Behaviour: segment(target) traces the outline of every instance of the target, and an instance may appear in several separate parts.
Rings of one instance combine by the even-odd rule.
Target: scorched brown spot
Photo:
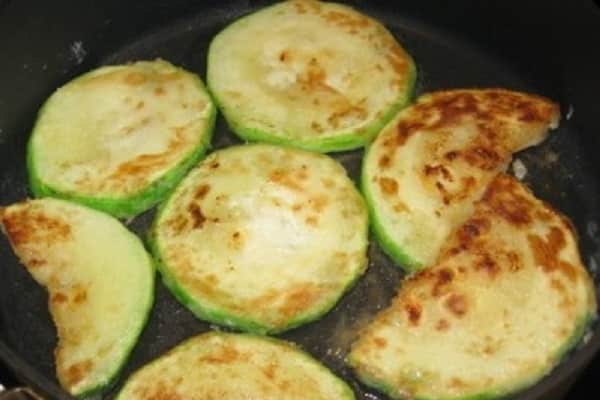
[[[51,302],[55,304],[62,304],[67,302],[68,300],[68,298],[64,293],[60,292],[56,292],[55,294],[51,296]]]
[[[214,364],[229,364],[241,360],[247,360],[249,357],[249,355],[239,351],[233,346],[224,344],[219,350],[202,356],[198,360],[201,364],[205,363]]]
[[[426,164],[424,168],[424,172],[425,176],[437,176],[441,177],[445,180],[450,182],[454,181],[452,175],[448,169],[443,165],[436,165],[434,166]]]
[[[288,172],[281,169],[277,169],[271,173],[269,177],[270,181],[278,184],[288,188],[295,191],[303,191],[304,189],[302,185],[298,182],[294,180],[292,176]]]
[[[522,187],[508,176],[501,176],[494,180],[487,189],[483,197],[483,201],[491,208],[493,212],[501,217],[509,223],[518,226],[528,225],[532,220],[532,216],[530,212],[534,207],[532,201],[520,193]]]
[[[449,322],[445,319],[441,318],[443,319],[438,320],[436,324],[436,330],[441,332],[446,331],[448,330],[449,326]]]
[[[320,213],[323,211],[329,202],[327,196],[323,195],[317,195],[309,199],[309,203],[312,208],[315,212]]]
[[[86,301],[88,296],[86,288],[80,287],[75,290],[75,292],[73,298],[73,302],[76,304],[80,304],[85,302]]]
[[[131,160],[119,165],[106,179],[106,185],[116,187],[121,186],[125,183],[143,184],[145,181],[154,171],[159,170],[169,165],[174,155],[177,155],[186,144],[186,142],[182,137],[181,133],[177,133],[174,138],[170,140],[167,148],[164,152],[149,154],[143,154],[138,156]]]
[[[244,237],[240,231],[235,231],[232,235],[232,240],[230,244],[232,248],[236,250],[240,250],[244,247],[244,243],[245,243]]]
[[[368,117],[368,113],[363,107],[355,105],[349,105],[333,113],[328,117],[327,121],[329,125],[336,129],[342,127],[342,122],[347,119],[360,120],[362,121]]]
[[[383,169],[388,168],[391,162],[391,161],[390,157],[388,155],[384,155],[379,159],[378,163],[379,167]]]
[[[202,211],[199,206],[195,203],[190,203],[188,206],[188,211],[192,221],[192,225],[194,229],[201,229],[206,221],[206,217],[203,215]]]
[[[311,226],[316,227],[318,224],[318,218],[314,216],[310,216],[305,219],[306,224]]]
[[[410,301],[409,301],[404,304],[404,309],[407,315],[408,320],[410,321],[411,325],[416,326],[418,325],[421,317],[422,311],[422,307],[419,303]]]
[[[455,388],[459,389],[467,387],[467,384],[462,380],[458,378],[455,377],[450,380],[450,386]]]
[[[398,123],[397,128],[397,132],[395,142],[390,142],[390,144],[395,144],[395,146],[399,147],[403,146],[412,135],[426,126],[423,122],[417,122],[410,120],[403,120]]]
[[[358,31],[367,29],[373,23],[366,17],[355,12],[347,11],[336,11],[332,10],[322,14],[323,18],[328,22],[338,27],[339,27],[352,34],[358,33]]]
[[[406,204],[400,201],[393,205],[393,210],[400,213],[401,212],[405,212],[410,211],[410,210]]]
[[[41,258],[31,257],[26,260],[27,265],[31,268],[35,268],[39,267],[44,266],[47,264],[47,260],[45,260]]]
[[[298,0],[293,2],[296,11],[300,14],[304,14],[308,12],[314,14],[319,14],[321,11],[321,5],[318,1],[312,0]]]
[[[535,234],[528,234],[527,239],[537,265],[542,267],[544,271],[549,272],[560,271],[572,281],[576,280],[578,276],[575,266],[560,259],[560,251],[566,246],[566,240],[563,231],[558,227],[552,226],[545,239]]]
[[[452,270],[448,268],[443,268],[436,272],[435,277],[435,282],[432,289],[432,295],[437,297],[443,294],[445,288],[451,283],[454,278],[454,274]]]
[[[451,161],[455,160],[460,154],[458,151],[448,151],[444,156],[446,160]]]
[[[481,253],[483,254],[479,254],[475,261],[474,266],[476,271],[484,271],[491,278],[496,277],[500,271],[500,266],[493,257],[493,256],[486,252]]]
[[[494,148],[495,144],[492,143],[485,146],[478,145],[463,151],[462,156],[467,163],[474,167],[487,171],[492,171],[507,160],[508,156],[505,150]]]
[[[173,218],[168,220],[165,224],[172,230],[173,234],[178,235],[182,233],[183,233],[187,226],[188,221],[187,220],[182,214],[176,214]]]
[[[199,186],[198,186],[194,194],[194,198],[197,199],[201,200],[202,199],[207,195],[210,189],[210,186],[207,184],[203,184]]]
[[[275,377],[277,369],[277,367],[274,363],[270,363],[266,366],[261,368],[261,371],[266,378],[272,381]]]
[[[376,347],[381,348],[385,348],[387,345],[387,341],[383,338],[379,337],[375,337],[374,336],[373,341]]]
[[[379,185],[382,192],[386,195],[393,195],[397,194],[398,190],[398,184],[396,180],[392,178],[386,177],[380,177],[378,180]]]
[[[474,217],[469,220],[458,229],[457,233],[457,237],[460,244],[461,248],[466,249],[475,241],[476,241],[479,236],[483,235],[489,231],[491,224],[489,220],[484,218],[480,218]]]
[[[125,76],[124,80],[127,85],[136,86],[143,84],[146,80],[146,76],[142,73],[138,72],[130,72]]]
[[[335,182],[333,179],[329,178],[322,178],[321,181],[324,187],[330,189],[334,187],[335,186]]]
[[[280,307],[279,312],[286,317],[297,314],[311,307],[315,302],[319,300],[322,290],[313,285],[308,284],[304,285],[301,285],[291,290],[286,296],[283,305]]]
[[[509,251],[505,253],[505,256],[508,262],[509,270],[509,271],[516,272],[522,269],[522,265],[521,260],[519,254],[513,251]]]
[[[69,388],[77,384],[86,378],[87,375],[89,374],[93,367],[93,362],[90,360],[85,360],[76,363],[67,368],[63,373],[62,376],[66,383]]]
[[[163,382],[159,382],[150,387],[139,387],[136,391],[136,395],[137,395],[146,400],[183,400],[183,398],[177,393],[172,385],[168,385]]]
[[[453,314],[457,317],[461,317],[465,315],[468,309],[468,305],[467,300],[465,296],[455,293],[453,293],[446,299],[445,304],[446,308]]]

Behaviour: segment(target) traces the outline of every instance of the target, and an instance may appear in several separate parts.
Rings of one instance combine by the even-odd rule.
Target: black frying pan
[[[580,235],[580,245],[585,263],[589,266],[600,293],[600,276],[595,272],[600,263],[600,160],[596,154],[600,141],[600,8],[591,0],[565,1],[507,1],[498,2],[429,0],[410,2],[406,0],[393,5],[376,2],[355,1],[354,6],[383,21],[414,57],[419,71],[417,94],[442,88],[495,86],[530,91],[560,101],[564,118],[559,129],[541,146],[517,155],[529,167],[526,181],[538,195],[571,217]],[[53,90],[75,76],[99,65],[160,57],[205,76],[206,49],[212,36],[235,18],[265,4],[257,1],[159,1],[47,2],[0,0],[0,205],[26,198],[25,145],[38,107]],[[46,306],[47,296],[15,259],[5,238],[0,239],[0,358],[19,378],[50,399],[68,399],[55,380],[52,351],[57,338]],[[360,399],[385,399],[359,384],[342,362],[357,329],[389,301],[403,275],[373,242],[370,248],[369,272],[337,306],[320,321],[280,335],[301,345],[350,383]],[[159,281],[156,287],[156,302],[148,324],[111,396],[131,372],[188,337],[212,328],[179,305]],[[584,344],[579,345],[552,374],[532,388],[518,395],[519,399],[558,399],[559,388],[589,362],[600,346],[600,325],[595,323]],[[354,151],[334,155],[347,167],[352,177],[356,178],[363,151]],[[238,141],[220,118],[214,142],[216,149]],[[130,223],[131,228],[142,235],[153,215],[152,210]]]

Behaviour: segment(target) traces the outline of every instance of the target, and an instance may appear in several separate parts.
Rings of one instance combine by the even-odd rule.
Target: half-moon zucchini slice
[[[250,399],[273,400],[298,400],[302,399],[321,400],[353,400],[355,396],[349,386],[316,360],[290,343],[277,339],[241,334],[211,332],[194,337],[183,342],[164,355],[143,367],[131,376],[118,396],[117,400],[185,399],[192,400],[216,399],[229,400]]]
[[[389,308],[380,313],[353,345],[348,360],[361,380],[394,398],[437,399],[491,399],[507,395],[534,383],[548,373],[579,340],[596,312],[595,290],[590,277],[580,259],[575,232],[567,219],[536,198],[522,185],[512,177],[501,175],[492,182],[481,200],[476,204],[474,213],[451,237],[435,266],[417,273],[406,280]]]
[[[102,67],[78,77],[57,90],[46,102],[40,111],[28,147],[28,166],[32,191],[38,197],[52,196],[76,201],[119,217],[134,216],[159,202],[200,158],[209,144],[217,110],[199,78],[162,60],[151,61],[144,61],[123,65]]]
[[[363,163],[362,187],[372,218],[374,232],[384,251],[398,264],[410,272],[433,264],[449,235],[471,215],[474,202],[480,198],[488,184],[500,172],[506,170],[510,162],[512,153],[537,144],[545,139],[548,129],[556,127],[559,119],[559,107],[547,99],[527,94],[500,89],[456,90],[435,92],[420,97],[414,105],[402,111],[394,121],[387,125],[368,150]]]
[[[47,198],[25,201],[0,209],[0,223],[16,254],[34,279],[48,290],[48,305],[58,333],[58,342],[55,352],[56,372],[60,383],[71,394],[84,397],[105,389],[111,384],[126,361],[144,326],[153,302],[154,284],[154,270],[151,259],[140,240],[117,220],[107,214],[63,200]]]
[[[243,139],[291,145],[320,152],[340,151],[360,147],[369,142],[380,130],[410,99],[416,72],[414,62],[388,31],[378,22],[344,5],[308,0],[296,0],[279,3],[239,19],[217,35],[211,43],[208,55],[207,83],[232,130]]]
[[[231,147],[211,154],[183,180],[160,210],[151,233],[152,248],[165,282],[178,299],[200,318],[239,329],[258,333],[279,332],[316,319],[333,307],[344,292],[367,268],[368,221],[366,207],[358,191],[341,165],[328,156],[296,149],[269,145],[254,144]]]

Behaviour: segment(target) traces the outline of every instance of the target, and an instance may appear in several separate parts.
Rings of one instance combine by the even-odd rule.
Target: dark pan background
[[[506,0],[501,2],[427,0],[405,1],[390,6],[378,1],[353,1],[354,6],[383,21],[416,59],[419,70],[417,94],[441,88],[498,86],[540,93],[560,102],[565,119],[544,145],[517,155],[530,170],[525,180],[535,193],[571,217],[579,233],[582,253],[600,291],[600,278],[596,272],[600,263],[600,161],[596,152],[600,143],[600,7],[591,0],[563,1]],[[205,76],[205,54],[210,38],[234,18],[267,3],[262,1],[181,1],[64,1],[0,0],[0,205],[26,198],[25,145],[39,106],[54,89],[79,74],[99,65],[160,57]],[[68,398],[58,389],[54,375],[52,353],[56,337],[46,306],[46,295],[19,265],[4,237],[0,239],[0,364],[9,365],[13,376],[53,398]],[[328,316],[320,321],[281,335],[315,355],[353,386],[359,399],[385,399],[357,383],[341,362],[357,329],[388,303],[402,275],[382,253],[376,244],[371,244],[369,272]],[[178,304],[158,281],[155,305],[149,323],[118,383],[136,368],[188,337],[211,328]],[[590,361],[600,345],[600,327],[596,323],[585,341],[550,376],[531,389],[519,395],[519,399],[557,399],[578,370]],[[356,179],[362,151],[335,154]],[[216,148],[238,142],[219,118],[214,143]],[[152,210],[133,221],[129,227],[142,234],[153,216]],[[582,390],[573,392],[568,398],[580,398]]]

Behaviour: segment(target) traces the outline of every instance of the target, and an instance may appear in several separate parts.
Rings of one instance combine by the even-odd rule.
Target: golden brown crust
[[[376,234],[388,238],[382,241],[394,244],[385,250],[400,264],[411,263],[411,268],[424,268],[433,263],[449,235],[468,218],[475,203],[495,176],[507,168],[513,153],[541,142],[546,136],[549,128],[555,127],[559,118],[558,105],[543,97],[500,89],[457,89],[431,93],[421,96],[414,105],[400,112],[394,121],[384,128],[367,153],[363,168],[363,183],[376,220]],[[496,206],[507,218],[520,219],[528,217],[519,211],[524,205],[515,200],[515,205],[500,201]]]
[[[389,308],[381,312],[353,345],[350,357],[351,363],[360,376],[371,382],[384,383],[396,393],[407,393],[411,396],[427,398],[451,398],[505,391],[542,376],[558,361],[562,353],[577,337],[581,325],[596,312],[595,298],[590,277],[581,261],[572,227],[567,219],[538,199],[522,184],[512,177],[501,174],[492,181],[469,218],[450,237],[434,266],[407,278]],[[459,372],[451,366],[460,362],[462,366]]]

